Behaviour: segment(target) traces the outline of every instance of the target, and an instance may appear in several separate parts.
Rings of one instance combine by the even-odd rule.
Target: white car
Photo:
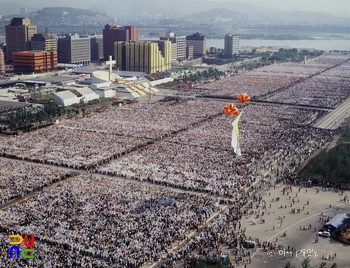
[[[319,231],[318,234],[320,236],[326,237],[330,237],[331,236],[330,232],[326,231]]]

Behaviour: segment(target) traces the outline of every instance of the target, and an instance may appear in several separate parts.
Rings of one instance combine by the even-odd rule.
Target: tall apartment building
[[[57,51],[21,51],[19,52],[13,52],[13,63],[14,69],[20,71],[29,72],[48,71],[57,69],[58,64],[57,59]]]
[[[70,35],[68,33],[66,36],[57,40],[57,44],[58,58],[59,63],[66,63],[81,64],[88,65],[91,61],[90,38],[89,36]]]
[[[2,49],[0,49],[0,74],[6,73],[5,72],[5,57],[4,53]]]
[[[172,61],[182,61],[186,59],[186,36],[178,36],[173,33],[174,32],[168,31],[164,37],[160,37],[160,40],[168,40],[172,42]]]
[[[193,56],[196,57],[201,57],[205,55],[206,53],[206,36],[201,34],[197,32],[189,36],[186,36],[186,45],[189,46],[193,46]]]
[[[227,34],[225,35],[224,52],[226,57],[230,57],[230,58],[234,55],[238,55],[239,53],[239,36],[237,35]]]
[[[26,51],[30,49],[30,42],[33,35],[36,34],[36,26],[30,24],[30,18],[12,18],[11,23],[5,26],[6,44],[7,49],[6,50],[6,61],[12,62],[12,53],[19,51]]]
[[[171,41],[132,41],[128,42],[115,42],[115,50],[116,68],[121,70],[130,71],[146,72],[146,73],[150,74],[167,70],[171,68]]]
[[[30,42],[30,50],[49,51],[53,51],[57,50],[56,41],[56,40],[53,36],[49,36],[45,34],[34,34]]]
[[[136,26],[131,26],[117,27],[117,26],[113,24],[112,25],[106,24],[103,30],[103,50],[104,58],[107,59],[110,54],[114,57],[114,43],[117,42],[122,41],[126,42],[133,41],[137,41],[138,39],[138,30]]]
[[[95,36],[90,36],[91,57],[91,60],[96,60],[101,59],[104,57],[103,54],[103,36],[101,35],[93,35]],[[111,54],[112,55],[115,53]]]

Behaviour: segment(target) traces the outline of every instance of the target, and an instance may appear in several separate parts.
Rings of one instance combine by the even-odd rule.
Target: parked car
[[[323,231],[319,231],[318,234],[320,236],[326,237],[330,237],[331,234],[329,234],[331,233],[325,230]]]
[[[322,231],[330,232],[330,230],[326,228],[322,228],[317,231],[319,232],[324,232]]]
[[[245,241],[244,246],[247,248],[255,248],[256,247],[256,243],[253,241]]]

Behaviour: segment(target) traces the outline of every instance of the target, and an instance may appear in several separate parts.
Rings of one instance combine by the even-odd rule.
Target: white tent
[[[66,91],[58,92],[54,93],[54,101],[57,105],[68,106],[75,104],[80,103],[80,98],[78,98],[75,94],[68,90]]]
[[[99,95],[91,89],[87,87],[83,87],[85,88],[75,88],[76,91],[80,93],[83,97],[84,102],[87,102],[92,100],[99,99]]]

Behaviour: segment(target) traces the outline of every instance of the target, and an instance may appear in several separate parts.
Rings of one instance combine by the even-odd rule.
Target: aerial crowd
[[[198,86],[195,90],[195,94],[199,95],[229,98],[234,98],[239,91],[247,92],[254,100],[266,101],[276,103],[286,103],[296,105],[303,105],[317,107],[333,108],[342,101],[349,95],[349,75],[347,71],[350,65],[350,55],[331,54],[304,64],[288,63],[275,64],[249,72],[234,76],[218,81]]]
[[[19,204],[0,210],[0,267],[33,267],[138,267],[165,257],[170,266],[189,258],[195,252],[206,255],[209,250],[216,250],[221,256],[220,243],[231,244],[238,259],[246,256],[240,246],[246,238],[239,225],[240,211],[252,194],[248,189],[259,189],[264,182],[271,186],[280,180],[297,180],[294,171],[316,150],[323,146],[337,131],[314,128],[311,123],[327,113],[321,110],[264,103],[236,104],[242,114],[239,122],[241,157],[236,156],[231,145],[233,116],[224,116],[223,107],[230,101],[220,100],[171,98],[166,100],[148,104],[139,103],[114,108],[104,112],[17,136],[0,140],[0,205],[4,206],[12,200],[17,199]],[[235,96],[244,90],[253,98],[273,102],[325,107],[334,107],[343,99],[342,94],[350,96],[350,89],[343,66],[348,66],[349,55],[331,55],[316,60],[306,65],[293,63],[273,65],[206,85],[200,92],[210,92],[222,97]],[[35,258],[30,260],[9,259],[9,233],[35,235]],[[228,206],[221,211],[219,204],[224,199]],[[192,231],[199,231],[195,238],[187,238]],[[213,221],[201,229],[201,226],[212,217]],[[306,86],[309,90],[305,95],[299,94]]]

